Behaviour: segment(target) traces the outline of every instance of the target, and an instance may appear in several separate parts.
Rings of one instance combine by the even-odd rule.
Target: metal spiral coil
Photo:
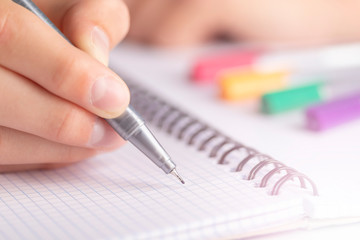
[[[270,195],[278,195],[281,188],[286,182],[296,179],[298,179],[301,188],[306,188],[311,187],[313,195],[318,195],[317,187],[309,177],[291,168],[267,155],[261,153],[256,150],[238,142],[226,136],[219,131],[202,122],[176,107],[153,95],[149,92],[135,84],[131,82],[128,85],[131,92],[131,103],[135,110],[139,112],[146,121],[167,132],[168,134],[173,135],[182,142],[187,136],[186,145],[194,145],[200,151],[204,151],[214,140],[220,141],[209,149],[209,158],[217,158],[217,164],[223,165],[230,163],[228,156],[237,151],[243,150],[247,155],[242,159],[240,159],[233,172],[240,172],[256,158],[258,163],[254,163],[245,179],[250,181],[255,179],[261,170],[272,165],[272,169],[261,175],[258,187],[263,188],[268,187],[270,180],[282,171],[284,173],[274,182],[270,191]],[[208,131],[208,136],[200,141],[196,141],[198,137]],[[197,128],[192,132],[188,131],[192,128]],[[179,130],[175,133],[176,127]],[[224,149],[226,145],[229,149]]]

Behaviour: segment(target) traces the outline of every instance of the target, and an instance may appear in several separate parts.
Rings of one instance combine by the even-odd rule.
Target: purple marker
[[[310,107],[306,111],[307,127],[311,130],[316,131],[320,131],[328,129],[356,119],[360,118],[360,93],[345,97],[340,98],[327,102]]]

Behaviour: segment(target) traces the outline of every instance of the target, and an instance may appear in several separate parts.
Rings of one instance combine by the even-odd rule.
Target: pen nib
[[[182,178],[178,173],[175,168],[170,172],[170,173],[179,179],[182,184],[185,184],[184,180]]]

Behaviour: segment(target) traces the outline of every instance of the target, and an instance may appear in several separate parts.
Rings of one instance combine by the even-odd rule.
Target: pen
[[[167,174],[171,174],[178,178],[184,185],[185,182],[181,177],[176,170],[176,166],[167,153],[146,126],[145,123],[139,115],[134,111],[130,105],[129,105],[122,115],[116,118],[112,119],[105,119],[120,136],[125,140],[129,141],[149,158],[153,162]],[[60,34],[65,39],[70,42],[62,33],[46,16],[31,0],[11,0],[14,2],[24,7],[32,12],[37,16],[43,21],[50,26]]]

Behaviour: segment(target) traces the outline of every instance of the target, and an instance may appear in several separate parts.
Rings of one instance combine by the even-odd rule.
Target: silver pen
[[[185,182],[177,172],[176,170],[176,166],[173,162],[170,157],[164,149],[146,126],[144,122],[140,116],[134,111],[130,105],[129,105],[122,115],[116,118],[112,119],[105,119],[120,136],[125,140],[129,141],[149,158],[153,162],[167,174],[171,174],[175,176],[184,184]],[[55,30],[64,38],[70,42],[65,36],[49,19],[31,0],[11,0],[14,2],[26,8],[32,12],[47,24]]]

